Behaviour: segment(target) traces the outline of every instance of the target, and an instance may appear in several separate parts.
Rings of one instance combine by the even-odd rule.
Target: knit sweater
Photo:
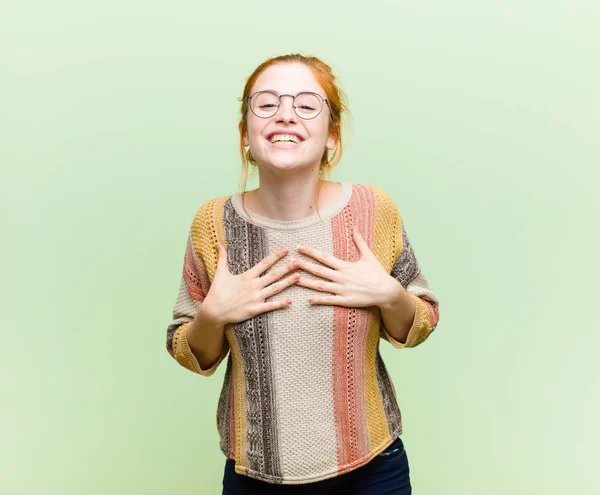
[[[399,211],[392,199],[378,186],[342,182],[340,197],[321,214],[290,221],[276,220],[243,211],[240,193],[212,199],[201,205],[194,218],[188,235],[179,290],[167,334],[167,350],[178,363],[189,370],[204,376],[212,375],[224,358],[228,357],[216,414],[221,453],[235,461],[235,472],[270,483],[300,484],[324,480],[362,467],[388,447],[402,432],[402,420],[394,385],[380,354],[379,343],[382,338],[398,349],[414,347],[422,343],[436,327],[439,319],[439,301],[430,288],[412,249]],[[210,368],[202,369],[189,347],[186,332],[210,288],[218,260],[216,240],[227,248],[227,267],[234,276],[247,271],[275,249],[286,247],[290,252],[274,264],[266,273],[285,264],[294,256],[320,265],[317,260],[296,251],[297,244],[317,248],[345,261],[357,261],[360,254],[351,234],[355,224],[371,250],[389,274],[399,281],[416,303],[414,319],[405,343],[394,340],[383,324],[379,307],[352,308],[310,303],[307,298],[320,292],[294,284],[265,301],[292,298],[291,306],[263,313],[241,322],[225,325],[225,343],[221,354]],[[320,279],[311,273],[301,271],[304,278]]]

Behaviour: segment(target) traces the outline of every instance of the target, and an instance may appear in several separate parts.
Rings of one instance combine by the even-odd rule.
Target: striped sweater
[[[343,182],[338,200],[319,215],[283,222],[243,211],[240,193],[208,200],[197,210],[188,235],[179,290],[167,334],[167,350],[178,363],[189,370],[204,376],[211,376],[223,360],[228,357],[216,414],[216,421],[222,454],[234,460],[237,473],[272,483],[299,484],[319,481],[348,472],[364,465],[389,446],[402,432],[402,420],[394,386],[379,351],[380,338],[397,348],[413,347],[422,343],[435,328],[439,318],[439,301],[431,290],[411,247],[398,209],[391,198],[378,186]],[[291,257],[303,258],[315,264],[320,262],[296,251],[295,246],[301,244],[325,251],[342,260],[358,261],[359,253],[351,235],[354,224],[389,274],[396,278],[416,302],[414,320],[405,343],[397,342],[384,327],[379,307],[353,308],[308,303],[307,297],[316,291],[294,284],[267,300],[291,297],[292,305],[225,326],[225,345],[217,361],[208,369],[202,369],[189,346],[185,333],[209,290],[217,264],[217,239],[227,248],[227,263],[231,274],[241,274],[276,249],[286,246],[290,251],[267,271],[287,263]],[[303,271],[302,277],[317,279],[313,274]]]

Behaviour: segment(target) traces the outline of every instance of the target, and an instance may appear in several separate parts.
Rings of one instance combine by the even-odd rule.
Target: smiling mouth
[[[271,141],[267,139],[268,143],[275,148],[284,149],[289,149],[298,147],[304,141],[301,141],[298,143],[291,141],[281,141],[271,142]]]

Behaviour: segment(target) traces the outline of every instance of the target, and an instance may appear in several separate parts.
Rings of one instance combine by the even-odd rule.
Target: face
[[[294,112],[292,97],[284,96],[276,113],[270,118],[259,118],[248,107],[247,118],[247,132],[244,136],[244,146],[249,146],[253,156],[260,166],[279,170],[309,167],[314,167],[318,170],[325,149],[333,150],[335,146],[335,138],[329,134],[330,112],[327,102],[323,104],[323,109],[317,117],[307,120],[301,118]],[[268,68],[261,73],[251,90],[250,95],[261,90],[272,90],[279,94],[289,94],[294,95],[306,91],[314,92],[326,98],[325,92],[315,79],[310,69],[303,64],[278,64]],[[266,138],[274,132],[283,134],[290,133],[299,135],[301,139],[299,144],[285,143],[272,143]]]

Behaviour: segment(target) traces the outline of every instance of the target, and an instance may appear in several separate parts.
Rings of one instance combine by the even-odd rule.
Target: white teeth
[[[290,141],[296,143],[297,145],[300,141],[298,137],[294,135],[276,134],[271,137],[270,141],[271,143],[280,142],[286,142]]]

